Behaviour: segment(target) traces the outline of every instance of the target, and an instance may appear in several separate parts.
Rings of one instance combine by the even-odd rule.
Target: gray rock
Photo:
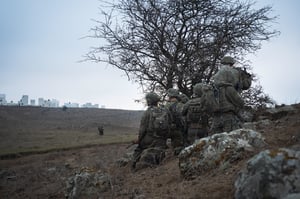
[[[215,134],[211,136],[198,140],[192,145],[182,150],[179,156],[179,167],[181,174],[185,178],[192,178],[199,175],[212,169],[219,168],[224,169],[228,167],[233,163],[243,158],[246,151],[252,151],[256,148],[260,148],[266,145],[265,144],[264,140],[260,133],[257,132],[250,129],[239,129],[229,133],[225,133]]]
[[[235,198],[238,199],[242,198],[245,199],[249,199],[258,198],[256,199],[267,198],[281,199],[283,198],[287,199],[300,198],[300,177],[300,151],[296,151],[288,149],[278,149],[276,150],[267,150],[260,153],[248,161],[247,166],[244,170],[240,172],[238,177],[235,183]]]
[[[254,118],[254,115],[252,111],[250,110],[242,110],[241,112],[240,110],[240,114],[239,112],[241,118],[242,118],[244,122],[252,122]]]
[[[111,177],[107,174],[98,171],[86,170],[80,172],[74,176],[70,177],[67,182],[66,194],[66,198],[74,199],[81,198],[99,198],[102,194],[102,193],[110,190],[111,188]]]
[[[261,129],[268,127],[271,125],[272,125],[273,122],[271,120],[267,119],[262,119],[264,120],[260,120],[256,122],[248,122],[243,124],[243,128],[252,129],[258,131]]]
[[[252,130],[256,129],[256,127],[255,122],[246,122],[243,124],[243,128],[250,129],[254,129]]]

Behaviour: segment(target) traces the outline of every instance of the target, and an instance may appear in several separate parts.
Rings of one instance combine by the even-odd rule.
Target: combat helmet
[[[198,83],[194,85],[193,90],[194,95],[198,97],[202,96],[203,90],[202,92],[203,84],[204,83]]]
[[[145,97],[147,102],[147,104],[152,104],[156,103],[160,101],[160,98],[158,94],[157,96],[157,94],[153,92],[148,92],[150,93],[147,93]]]
[[[179,91],[178,90],[173,88],[169,88],[167,91],[168,96],[170,97],[174,97],[179,99],[180,98],[179,95]]]
[[[222,58],[221,63],[221,64],[228,65],[232,65],[236,62],[235,61],[232,57],[228,56],[226,56]]]

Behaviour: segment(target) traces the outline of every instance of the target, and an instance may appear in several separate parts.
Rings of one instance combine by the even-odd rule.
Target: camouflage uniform
[[[195,98],[192,99],[187,102],[184,106],[182,111],[182,115],[187,118],[186,119],[187,125],[187,130],[184,136],[185,138],[185,145],[191,145],[197,139],[203,138],[204,137],[208,135],[208,115],[205,108],[201,97],[202,95],[202,84],[200,83],[195,85],[193,90]]]
[[[226,56],[221,61],[221,67],[217,73],[212,77],[214,84],[218,86],[221,85],[231,85],[236,88],[238,84],[239,80],[239,74],[238,70],[233,67],[233,66],[235,62],[233,58]]]
[[[166,142],[169,131],[163,132],[154,132],[149,126],[152,108],[157,107],[157,103],[160,98],[154,93],[147,93],[146,98],[148,104],[148,108],[143,115],[141,119],[139,131],[138,141],[138,145],[134,152],[133,156],[133,160],[132,169],[140,169],[146,167],[150,167],[159,164],[165,156],[165,150],[167,147]],[[172,120],[168,120],[170,126],[170,121]],[[165,111],[169,111],[166,108]],[[171,115],[168,116],[171,117]]]
[[[244,103],[239,93],[236,89],[238,82],[239,77],[237,77],[238,73],[235,72],[236,70],[232,68],[234,61],[231,57],[223,57],[225,58],[220,62],[225,65],[217,72],[213,78],[214,84],[218,87],[219,93],[219,106],[218,110],[214,113],[212,127],[211,129],[212,133],[230,132],[231,131],[242,127],[242,124],[238,116],[238,112],[243,108]]]
[[[227,56],[223,58],[221,62],[222,66],[218,72],[214,75],[213,80],[215,84],[226,83],[230,82],[239,93],[250,88],[252,81],[251,73],[250,75],[245,69],[234,67],[235,60],[231,57]]]
[[[185,147],[186,144],[186,136],[188,131],[187,120],[186,116],[182,115],[183,125],[183,141]],[[182,93],[182,94],[179,95],[180,99],[180,101],[182,104],[182,108],[183,110],[184,105],[189,101],[189,97],[186,95]],[[182,110],[180,111],[182,112]]]
[[[179,102],[179,92],[175,89],[169,89],[168,91],[169,101],[166,103],[166,107],[170,112],[172,116],[172,122],[170,136],[171,140],[171,144],[174,150],[174,154],[177,156],[184,146],[184,140],[183,136],[184,126],[183,120],[181,112],[182,112],[183,104]]]
[[[184,104],[188,102],[189,98],[188,96],[184,94],[180,94],[179,97],[180,97],[180,101],[183,105]]]

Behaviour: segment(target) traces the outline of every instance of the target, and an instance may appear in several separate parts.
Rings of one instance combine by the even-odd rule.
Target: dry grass
[[[69,112],[64,112],[59,109],[20,107],[0,107],[0,156],[28,153],[41,152],[64,149],[96,145],[118,143],[126,143],[135,139],[138,131],[138,125],[139,121],[137,121],[142,113],[134,111],[114,110],[76,109],[66,110]],[[100,124],[104,126],[104,135],[100,136],[97,128]],[[119,115],[126,116],[121,122]]]
[[[24,133],[19,133],[17,138],[13,139],[6,139],[0,141],[0,156],[10,154],[24,153],[41,152],[45,152],[55,150],[73,148],[88,146],[105,144],[120,143],[127,143],[135,139],[136,135],[135,133],[127,134],[111,134],[100,136],[94,132],[87,132],[71,131],[73,132],[65,131],[51,131],[47,132],[43,132],[42,134],[38,132]]]

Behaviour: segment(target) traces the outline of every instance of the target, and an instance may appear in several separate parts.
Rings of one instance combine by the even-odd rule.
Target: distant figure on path
[[[101,126],[98,126],[98,129],[99,135],[103,135],[104,133],[104,128],[101,124]]]

